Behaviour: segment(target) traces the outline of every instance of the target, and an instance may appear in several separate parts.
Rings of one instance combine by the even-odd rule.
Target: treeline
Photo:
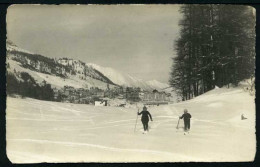
[[[231,84],[236,85],[242,80],[254,75],[255,49],[255,14],[253,8],[247,6],[233,5],[187,5],[189,4],[181,6],[180,11],[183,16],[179,23],[180,29],[180,38],[175,43],[175,49],[177,56],[173,58],[173,63],[169,83],[177,92],[182,98],[182,100],[187,100],[204,93],[212,89],[216,86],[220,87]]]
[[[64,78],[68,77],[65,75],[67,74],[63,74],[63,70],[67,73],[71,72],[72,70],[71,68],[63,65],[56,62],[55,61],[54,59],[50,58],[37,54],[32,54],[20,51],[14,50],[10,51],[7,51],[7,56],[12,55],[14,55],[10,58],[15,61],[20,62],[22,67],[35,71],[36,71],[47,74],[56,74],[54,75]],[[74,75],[76,74],[75,72]]]
[[[48,84],[44,81],[40,84],[36,83],[36,82],[32,76],[25,72],[22,72],[18,75],[20,76],[19,79],[14,75],[16,74],[10,73],[8,72],[6,76],[7,82],[7,88],[6,86],[7,91],[6,91],[8,95],[20,95],[23,97],[29,97],[42,100],[48,100],[50,101],[54,99],[54,94],[53,89],[52,89],[50,84]]]
[[[38,62],[45,62],[43,63],[48,64],[49,67],[54,69],[57,68],[64,68],[66,72],[70,72],[71,68],[67,67],[68,66],[63,66],[63,65],[56,62],[55,61],[53,58],[49,58],[38,54],[32,54],[20,51],[14,50],[10,51],[7,51],[9,55],[10,54],[15,55],[17,57],[23,57],[24,59],[27,58],[35,64]],[[15,60],[20,62],[20,60],[19,59],[15,59]]]

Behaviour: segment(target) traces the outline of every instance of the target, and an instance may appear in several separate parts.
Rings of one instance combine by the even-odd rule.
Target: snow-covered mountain
[[[19,79],[19,73],[24,72],[28,73],[31,76],[39,83],[45,81],[53,86],[52,87],[60,88],[64,86],[71,86],[77,88],[84,88],[97,87],[103,89],[107,89],[107,84],[111,84],[111,87],[116,86],[115,84],[101,73],[93,68],[86,65],[85,63],[78,60],[69,59],[65,58],[61,59],[54,59],[50,58],[37,54],[32,53],[18,47],[10,41],[7,41],[7,72],[12,73]]]
[[[107,67],[103,67],[95,64],[89,63],[88,65],[99,71],[105,75],[107,77],[111,79],[111,81],[117,84],[122,86],[139,87],[145,89],[149,88],[149,86],[144,82],[140,79],[135,78],[127,74],[122,73],[112,68]]]
[[[164,89],[169,88],[169,85],[165,83],[160,82],[156,80],[152,80],[150,81],[146,81],[146,84],[149,85],[149,86],[154,88],[160,90]]]
[[[75,60],[70,58],[66,58],[54,59],[37,54],[31,52],[18,47],[14,43],[7,39],[7,62],[9,65],[8,71],[11,72],[17,71],[20,72],[26,72],[32,76],[37,82],[41,82],[44,80],[53,86],[58,88],[62,87],[66,85],[76,87],[74,88],[98,87],[102,89],[106,89],[108,83],[112,86],[135,87],[139,87],[145,90],[151,90],[155,89],[163,91],[170,85],[154,80],[150,81],[144,81],[128,74],[123,73],[112,68],[107,67],[103,67],[92,63],[86,63],[79,60]]]
[[[124,86],[135,87],[139,87],[146,90],[150,90],[154,89],[161,90],[165,88],[169,87],[169,85],[164,83],[162,83],[156,80],[146,81],[144,81],[135,77],[131,76],[131,75],[120,72],[112,68],[108,67],[103,67],[96,64],[90,63],[87,64],[105,75],[107,77],[114,83],[118,85]]]

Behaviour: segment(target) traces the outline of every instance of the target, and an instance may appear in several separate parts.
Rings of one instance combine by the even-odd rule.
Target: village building
[[[54,100],[57,100],[59,95],[59,90],[57,88],[53,88],[54,98]]]
[[[154,90],[151,92],[145,91],[143,97],[142,101],[146,104],[149,105],[149,104],[154,105],[164,104],[168,104],[169,101],[170,103],[170,98],[171,94],[168,93],[168,94],[164,92],[160,92],[156,90]]]

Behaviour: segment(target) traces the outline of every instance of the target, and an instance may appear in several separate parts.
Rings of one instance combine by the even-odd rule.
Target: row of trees
[[[173,63],[169,83],[177,92],[182,98],[183,101],[199,95],[212,89],[217,85],[219,87],[230,84],[237,85],[239,81],[248,78],[254,74],[255,50],[254,48],[255,44],[255,14],[253,8],[247,6],[231,5],[192,5],[183,5],[180,10],[183,16],[179,23],[180,29],[180,38],[175,41],[175,48],[177,56],[173,58]]]
[[[7,93],[8,95],[12,95],[17,94],[22,96],[23,97],[29,97],[42,100],[48,100],[50,101],[54,99],[54,94],[53,89],[52,89],[50,84],[47,84],[44,80],[41,85],[37,84],[33,77],[29,75],[29,74],[25,72],[21,72],[20,75],[20,80],[12,73],[7,73],[6,77],[7,79]]]

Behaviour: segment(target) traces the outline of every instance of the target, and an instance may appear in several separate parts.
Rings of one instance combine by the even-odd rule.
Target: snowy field
[[[169,162],[192,161],[253,161],[256,149],[255,124],[255,112],[254,97],[245,92],[240,88],[223,88],[213,90],[192,100],[181,103],[169,105],[164,105],[148,108],[153,117],[154,121],[149,123],[151,128],[149,134],[142,134],[142,126],[139,115],[136,132],[134,130],[137,109],[133,108],[107,107],[97,107],[88,105],[50,102],[31,99],[7,98],[7,154],[10,160],[15,163],[58,162]],[[178,118],[183,112],[184,107],[188,109],[192,116],[191,127],[191,132],[185,136],[183,132],[183,120],[180,121],[180,128],[176,129]],[[242,121],[241,116],[242,112],[247,119]]]

